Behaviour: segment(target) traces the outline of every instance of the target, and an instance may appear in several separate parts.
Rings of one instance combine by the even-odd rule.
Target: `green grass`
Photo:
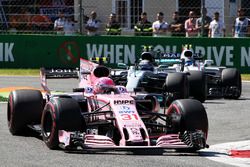
[[[250,74],[242,74],[241,76],[243,81],[244,80],[250,81]]]
[[[38,69],[0,69],[0,76],[9,76],[7,75],[16,76],[39,76],[39,74],[40,70]],[[246,80],[250,81],[250,74],[242,74],[241,77],[242,75],[242,80]]]
[[[4,102],[8,101],[8,98],[2,97],[0,95],[0,102]]]
[[[0,69],[0,75],[3,76],[9,76],[7,75],[16,76],[39,76],[40,69]]]

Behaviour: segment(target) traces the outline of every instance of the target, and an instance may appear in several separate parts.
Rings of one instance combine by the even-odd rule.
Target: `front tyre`
[[[181,132],[179,133],[187,136],[188,134],[185,133],[194,133],[198,132],[200,135],[199,131],[203,132],[204,136],[205,137],[201,139],[204,140],[201,147],[197,147],[195,142],[194,145],[194,149],[197,150],[202,148],[206,146],[206,141],[208,133],[208,121],[207,114],[203,105],[198,100],[192,99],[180,99],[182,100],[177,100],[172,103],[169,108],[167,112],[167,115],[171,118],[172,122],[172,131],[175,133]]]
[[[206,77],[204,73],[205,72],[199,71],[189,71],[190,75],[188,75],[189,86],[190,96],[193,96],[193,98],[198,100],[202,103],[206,100],[207,96],[207,86]]]
[[[174,99],[183,99],[188,98],[189,94],[188,84],[187,75],[184,73],[169,73],[166,79],[165,84],[165,91],[168,92],[173,93]]]
[[[15,90],[10,93],[8,101],[7,114],[8,128],[12,135],[23,135],[28,124],[40,124],[43,107],[43,98],[41,92],[37,90]]]
[[[59,130],[72,131],[81,131],[85,128],[85,124],[83,119],[81,115],[81,111],[77,101],[69,97],[65,98],[52,98],[46,105],[43,112],[42,117],[41,123],[42,133],[43,139],[46,145],[51,149],[58,149],[59,147],[59,141],[58,132]]]
[[[222,70],[221,78],[223,89],[224,98],[228,98],[237,99],[241,96],[242,88],[242,82],[240,72],[235,68],[227,68]]]

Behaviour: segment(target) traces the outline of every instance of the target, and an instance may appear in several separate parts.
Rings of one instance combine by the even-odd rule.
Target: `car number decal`
[[[134,120],[138,121],[139,119],[137,114],[122,114],[120,115],[122,119],[122,120],[126,121],[130,120]]]

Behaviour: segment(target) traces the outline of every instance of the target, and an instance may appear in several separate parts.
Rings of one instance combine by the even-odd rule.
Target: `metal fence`
[[[203,8],[207,8],[207,15],[213,18],[213,15],[216,11],[220,13],[220,20],[224,23],[226,30],[226,36],[232,36],[232,28],[234,25],[234,21],[237,16],[237,10],[241,7],[245,9],[246,16],[250,16],[250,0],[231,0],[227,1],[221,0],[195,0],[193,1],[181,0],[104,0],[0,0],[0,33],[8,34],[10,33],[21,34],[25,33],[32,34],[60,34],[54,27],[56,20],[62,12],[67,21],[72,25],[74,25],[74,34],[80,34],[85,35],[87,32],[85,28],[86,23],[90,15],[91,11],[96,11],[98,20],[100,25],[99,26],[98,34],[102,35],[106,34],[105,27],[109,19],[110,13],[116,13],[118,22],[120,23],[122,30],[121,35],[134,35],[134,27],[140,19],[140,14],[143,12],[147,12],[149,21],[152,22],[156,21],[156,15],[159,11],[164,13],[164,20],[170,24],[173,20],[172,16],[173,12],[178,11],[180,16],[180,19],[184,25],[185,20],[188,19],[188,15],[191,10],[194,11],[196,19],[203,16],[201,12]],[[200,31],[204,30],[204,23],[202,20],[202,28]],[[166,34],[167,35],[171,35],[170,28]]]
[[[54,28],[54,23],[58,16],[60,12],[64,12],[66,16],[75,16],[74,7],[74,0],[56,0],[58,1],[47,0],[0,0],[0,19],[1,33],[55,33]]]

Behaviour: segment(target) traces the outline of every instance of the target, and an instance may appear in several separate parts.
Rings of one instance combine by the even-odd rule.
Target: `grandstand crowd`
[[[98,19],[98,11],[92,11],[86,16],[81,17],[82,20],[76,21],[73,8],[58,8],[58,9],[51,18],[51,11],[47,8],[28,7],[23,5],[19,8],[14,8],[8,9],[8,15],[6,16],[7,24],[1,24],[1,32],[10,33],[49,33],[61,35],[86,35],[90,36],[101,35],[122,35],[123,28],[120,22],[118,21],[116,13],[110,13],[106,22]],[[143,11],[140,16],[139,21],[133,25],[132,31],[135,36],[152,36],[156,37],[161,36],[195,37],[209,37],[213,38],[224,37],[226,36],[226,28],[224,24],[220,19],[220,12],[214,12],[212,17],[208,17],[206,8],[203,7],[199,15],[192,10],[190,10],[187,16],[181,18],[178,11],[173,12],[172,14],[171,20],[165,20],[164,12],[160,11],[156,13],[154,21],[148,20],[147,12]],[[250,33],[250,20],[245,15],[245,10],[241,8],[237,10],[237,16],[231,28],[230,36],[235,38],[240,37],[248,37]],[[65,3],[75,3],[71,0],[69,0]],[[42,4],[45,6],[51,4]]]

